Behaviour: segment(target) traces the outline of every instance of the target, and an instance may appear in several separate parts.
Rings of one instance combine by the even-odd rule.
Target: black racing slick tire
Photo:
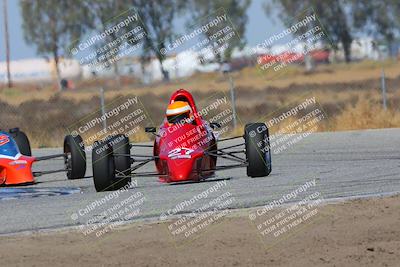
[[[129,138],[124,135],[120,134],[112,137],[109,141],[113,149],[114,160],[116,173],[116,176],[120,175],[121,176],[130,176],[131,174],[131,168],[130,147]],[[126,179],[126,183],[127,183],[131,181],[130,177]]]
[[[112,147],[109,146],[107,142],[102,141],[100,142],[96,141],[93,145],[92,155],[92,159],[93,179],[96,191],[98,192],[107,191],[113,191],[113,182],[115,179],[115,167],[112,154]]]
[[[269,131],[267,127],[264,123],[250,123],[245,126],[244,136],[245,140],[246,159],[248,164],[247,169],[247,175],[250,177],[264,177],[269,175],[272,172],[271,155],[269,139]]]
[[[16,143],[18,147],[21,154],[27,156],[32,156],[30,143],[28,138],[25,133],[18,128],[12,128],[14,129],[10,129],[9,132],[12,137]]]
[[[66,154],[65,161],[66,166],[67,170],[66,174],[68,179],[77,179],[85,177],[86,169],[86,155],[85,150],[84,143],[80,135],[75,136],[67,135],[64,139],[64,153]]]
[[[97,141],[93,144],[92,157],[93,181],[97,192],[110,191],[117,190],[125,186],[130,182],[131,178],[129,177],[121,177],[120,173],[116,174],[116,164],[113,149],[113,145],[112,140],[116,137],[112,137],[106,141]],[[122,162],[117,160],[118,164],[122,164],[117,167],[119,168],[125,168]],[[116,147],[116,150],[119,151],[120,147]]]

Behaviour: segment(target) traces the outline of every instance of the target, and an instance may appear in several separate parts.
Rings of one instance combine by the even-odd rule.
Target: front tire
[[[250,123],[245,126],[245,131],[244,136],[245,140],[246,156],[248,164],[247,169],[247,175],[250,177],[264,177],[269,175],[272,172],[271,155],[269,139],[269,131],[267,127],[264,123]]]
[[[92,161],[93,177],[95,188],[97,192],[108,191],[113,190],[112,186],[115,178],[115,167],[112,155],[112,149],[107,142],[100,142],[96,141],[93,145],[92,156]]]
[[[71,135],[67,135],[64,140],[64,153],[67,153],[65,164],[66,162],[67,172],[66,174],[68,179],[77,179],[85,177],[86,169],[86,156],[84,144],[80,134],[75,137]]]
[[[123,165],[123,162],[119,160],[115,161],[114,153],[112,140],[116,137],[114,137],[107,141],[96,142],[93,144],[92,157],[93,178],[96,191],[98,192],[109,191],[117,190],[127,185],[131,181],[131,177],[118,177],[116,174],[116,166],[118,163],[119,172],[127,170],[125,165]],[[116,152],[121,153],[120,149],[126,149],[126,146],[118,147],[117,142],[116,147]],[[130,168],[129,171],[130,174]]]
[[[129,154],[130,156],[130,147],[129,138],[124,135],[120,134],[118,134],[111,138],[109,142],[111,143],[113,149],[114,161],[115,165],[116,175],[125,176],[130,176],[131,174],[131,160]],[[131,178],[130,177],[126,179],[126,183],[130,182]],[[124,155],[126,156],[116,156],[116,154]]]

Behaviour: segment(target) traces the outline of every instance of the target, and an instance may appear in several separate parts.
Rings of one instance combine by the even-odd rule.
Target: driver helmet
[[[173,103],[169,104],[166,113],[167,120],[169,124],[186,123],[190,123],[192,118],[192,110],[188,102],[182,101],[174,101]]]

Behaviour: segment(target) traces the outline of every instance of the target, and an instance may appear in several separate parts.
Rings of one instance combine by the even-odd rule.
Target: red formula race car
[[[39,157],[33,157],[31,154],[31,149],[29,141],[25,133],[14,127],[7,132],[0,130],[0,185],[5,185],[9,186],[14,185],[27,185],[35,183],[35,177],[45,174],[60,172],[66,172],[68,179],[84,178],[86,169],[86,161],[85,150],[82,146],[83,142],[80,136],[74,137],[67,135],[64,140],[64,149],[63,153]],[[32,171],[32,164],[39,161],[48,160],[54,158],[64,158],[65,168],[58,170],[39,171],[35,172]]]
[[[245,126],[244,135],[217,140],[217,130],[222,126],[218,123],[209,123],[201,117],[202,112],[198,112],[193,97],[188,91],[180,89],[171,96],[165,118],[158,131],[153,127],[148,127],[145,131],[155,135],[154,145],[130,144],[128,138],[123,135],[110,136],[101,141],[97,141],[93,144],[92,161],[94,185],[97,191],[116,190],[128,184],[132,177],[143,177],[150,176],[159,177],[161,182],[170,183],[192,181],[199,181],[214,176],[215,171],[241,167],[247,168],[247,175],[251,177],[261,177],[268,176],[271,171],[271,155],[269,147],[269,132],[267,126],[263,123],[250,123]],[[139,155],[130,151],[138,147],[148,147],[153,149],[153,155]],[[152,161],[155,161],[156,172],[136,172],[139,168]],[[233,164],[217,165],[217,158],[228,160]],[[239,142],[231,141],[231,145],[220,148],[220,143],[225,141],[237,139]]]

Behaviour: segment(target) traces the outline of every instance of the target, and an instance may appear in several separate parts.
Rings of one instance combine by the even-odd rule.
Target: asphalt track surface
[[[136,212],[127,220],[158,220],[161,214],[172,214],[171,209],[196,197],[195,203],[183,207],[178,213],[188,213],[202,206],[210,200],[228,192],[235,200],[225,208],[233,209],[262,206],[280,198],[307,182],[316,179],[314,191],[318,191],[325,200],[358,196],[376,195],[400,192],[400,129],[385,129],[379,130],[354,131],[331,133],[316,133],[308,136],[281,153],[272,155],[273,170],[269,177],[261,178],[248,178],[244,168],[227,170],[218,172],[217,177],[205,182],[173,185],[159,183],[157,178],[136,178],[137,186],[110,199],[110,192],[96,193],[94,187],[92,178],[68,181],[64,173],[45,175],[37,178],[39,183],[26,187],[18,187],[16,191],[28,189],[25,194],[14,194],[14,188],[0,188],[0,234],[7,234],[76,226],[97,221],[103,211],[109,210],[126,199],[144,199],[143,203],[135,207]],[[63,166],[62,160],[52,160],[36,164],[35,169],[57,169]],[[60,152],[60,149],[40,149],[33,151],[34,155],[40,156]],[[198,195],[217,185],[218,189],[198,201]],[[86,208],[101,199],[102,203],[90,211]],[[149,163],[142,171],[154,171],[154,163]],[[152,150],[136,149],[134,153],[143,153],[150,154]],[[91,159],[89,154],[87,175],[91,176]],[[238,143],[238,141],[228,141],[227,145]],[[219,164],[227,164],[223,159]]]

